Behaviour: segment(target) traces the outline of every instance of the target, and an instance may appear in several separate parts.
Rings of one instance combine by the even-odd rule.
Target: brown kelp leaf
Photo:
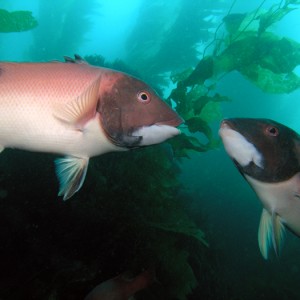
[[[260,15],[259,19],[260,19],[258,32],[261,33],[263,32],[269,27],[273,24],[279,21],[289,13],[297,8],[292,8],[287,5],[278,8],[278,5],[274,5],[269,11],[264,14]]]
[[[210,100],[211,97],[207,96],[202,96],[197,99],[197,100],[193,102],[193,107],[194,113],[195,115],[199,115],[204,107]]]
[[[191,220],[185,219],[187,220],[176,220],[176,222],[172,223],[165,223],[147,222],[150,226],[166,231],[182,234],[191,237],[195,238],[207,247],[209,247],[208,243],[205,239],[205,235],[203,231],[196,226]]]
[[[170,95],[167,100],[167,101],[171,102],[171,98],[176,104],[176,110],[181,117],[185,118],[189,115],[190,107],[189,102],[187,98],[187,89],[181,85],[178,84],[177,88],[173,89]]]
[[[261,66],[270,70],[275,73],[289,73],[293,71],[295,67],[300,64],[300,44],[296,42],[286,38],[279,38],[273,34],[269,34],[263,38],[261,42],[261,47],[264,49],[265,55],[261,57],[260,64]]]
[[[207,96],[207,95],[199,97],[196,101],[193,101],[193,107],[194,113],[195,115],[199,115],[208,102],[212,101],[213,102],[217,102],[230,101],[230,99],[229,98],[225,96],[221,96],[221,95],[217,93],[213,96]]]
[[[244,69],[241,73],[245,76],[262,90],[268,93],[289,93],[299,88],[300,86],[300,78],[294,73],[286,73],[288,74],[282,73],[278,74],[271,71],[272,70],[262,68],[258,65],[252,65]]]
[[[211,145],[207,144],[203,144],[195,137],[187,135],[183,133],[181,133],[181,134],[168,141],[171,144],[173,151],[175,157],[179,158],[183,157],[190,158],[188,154],[189,151],[192,150],[199,152],[205,152],[209,150]]]
[[[225,24],[226,30],[227,30],[229,34],[234,34],[239,30],[240,26],[244,19],[246,15],[247,14],[241,13],[232,13],[234,14],[230,14],[224,17],[223,20]]]
[[[190,76],[190,74],[194,71],[192,70],[194,69],[190,68],[183,71],[184,72],[176,73],[172,73],[170,77],[172,81],[174,84],[180,81],[183,81]]]
[[[187,86],[192,86],[196,84],[203,84],[205,81],[213,76],[213,69],[214,64],[213,57],[211,56],[207,56],[200,60],[200,61],[194,70],[186,80],[184,80],[184,85]]]
[[[212,138],[212,131],[207,122],[206,122],[202,119],[199,117],[193,117],[185,121],[186,126],[187,125],[189,130],[191,133],[200,132],[204,134],[209,140]]]
[[[35,28],[38,24],[38,23],[34,17],[32,16],[32,12],[28,11],[20,11],[8,12],[7,10],[1,9],[0,10],[0,32],[7,32],[5,33],[12,32],[20,32],[29,30]]]

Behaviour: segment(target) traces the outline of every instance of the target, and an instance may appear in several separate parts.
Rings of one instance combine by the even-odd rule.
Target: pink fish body
[[[150,285],[153,281],[154,277],[154,271],[146,270],[133,279],[126,279],[122,274],[114,278],[108,280],[102,283],[97,286],[86,296],[84,300],[127,300],[137,292],[145,288]]]
[[[159,143],[179,133],[177,127],[182,121],[179,116],[158,97],[152,89],[143,82],[126,74],[103,68],[92,67],[76,56],[76,60],[68,59],[68,63],[55,62],[43,63],[14,63],[0,62],[0,152],[5,148],[15,148],[33,151],[55,153],[66,156],[56,161],[56,170],[60,185],[59,195],[67,199],[80,189],[84,180],[90,157],[113,151],[120,151],[132,148]]]

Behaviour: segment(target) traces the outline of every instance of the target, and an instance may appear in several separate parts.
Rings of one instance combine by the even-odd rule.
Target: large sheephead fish
[[[160,143],[180,133],[176,127],[183,121],[146,83],[124,73],[105,68],[93,67],[82,60],[78,55],[74,60],[67,57],[66,62],[24,63],[0,62],[0,152],[5,148],[15,148],[33,151],[61,154],[66,157],[56,160],[56,169],[60,185],[59,195],[67,199],[80,189],[84,181],[89,161],[91,157],[114,151],[120,151]]]
[[[272,120],[266,119],[236,118],[232,119],[227,119],[223,121],[219,132],[227,152],[234,162],[240,172],[254,190],[263,205],[263,209],[259,226],[258,237],[259,247],[262,254],[266,260],[269,256],[270,249],[273,245],[274,250],[278,254],[282,244],[285,228],[289,229],[298,236],[300,236],[300,136],[293,130],[284,125]]]

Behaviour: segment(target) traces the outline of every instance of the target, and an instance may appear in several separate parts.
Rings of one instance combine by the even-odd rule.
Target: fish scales
[[[90,66],[79,57],[75,55],[75,60],[67,58],[65,63],[58,62],[38,63],[20,63],[0,62],[0,152],[6,148],[16,148],[33,151],[60,154],[66,157],[56,160],[56,171],[60,184],[59,196],[63,196],[65,201],[80,189],[84,181],[90,157],[114,151],[122,151],[150,145],[160,143],[180,133],[176,127],[182,123],[182,119],[144,82],[127,74],[109,69]]]
[[[57,103],[69,103],[85,91],[93,81],[103,73],[102,69],[93,68],[83,64],[41,63],[29,64],[31,63],[1,63],[0,88],[0,146],[7,147],[20,148],[30,150],[52,152],[63,154],[76,154],[80,149],[75,150],[75,146],[83,135],[78,131],[73,131],[69,130],[70,126],[56,118],[52,111]]]

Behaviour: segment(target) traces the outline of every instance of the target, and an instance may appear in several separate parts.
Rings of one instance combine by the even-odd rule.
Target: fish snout
[[[223,119],[220,125],[220,127],[218,133],[221,138],[222,138],[222,139],[224,143],[224,137],[225,137],[227,132],[232,128],[230,125],[230,121],[227,119]]]
[[[230,129],[234,126],[232,126],[232,121],[229,119],[223,119],[220,126],[220,129]]]
[[[162,121],[155,123],[155,125],[166,125],[174,127],[177,127],[183,123],[184,121],[180,116],[176,114],[172,119],[170,119]]]

